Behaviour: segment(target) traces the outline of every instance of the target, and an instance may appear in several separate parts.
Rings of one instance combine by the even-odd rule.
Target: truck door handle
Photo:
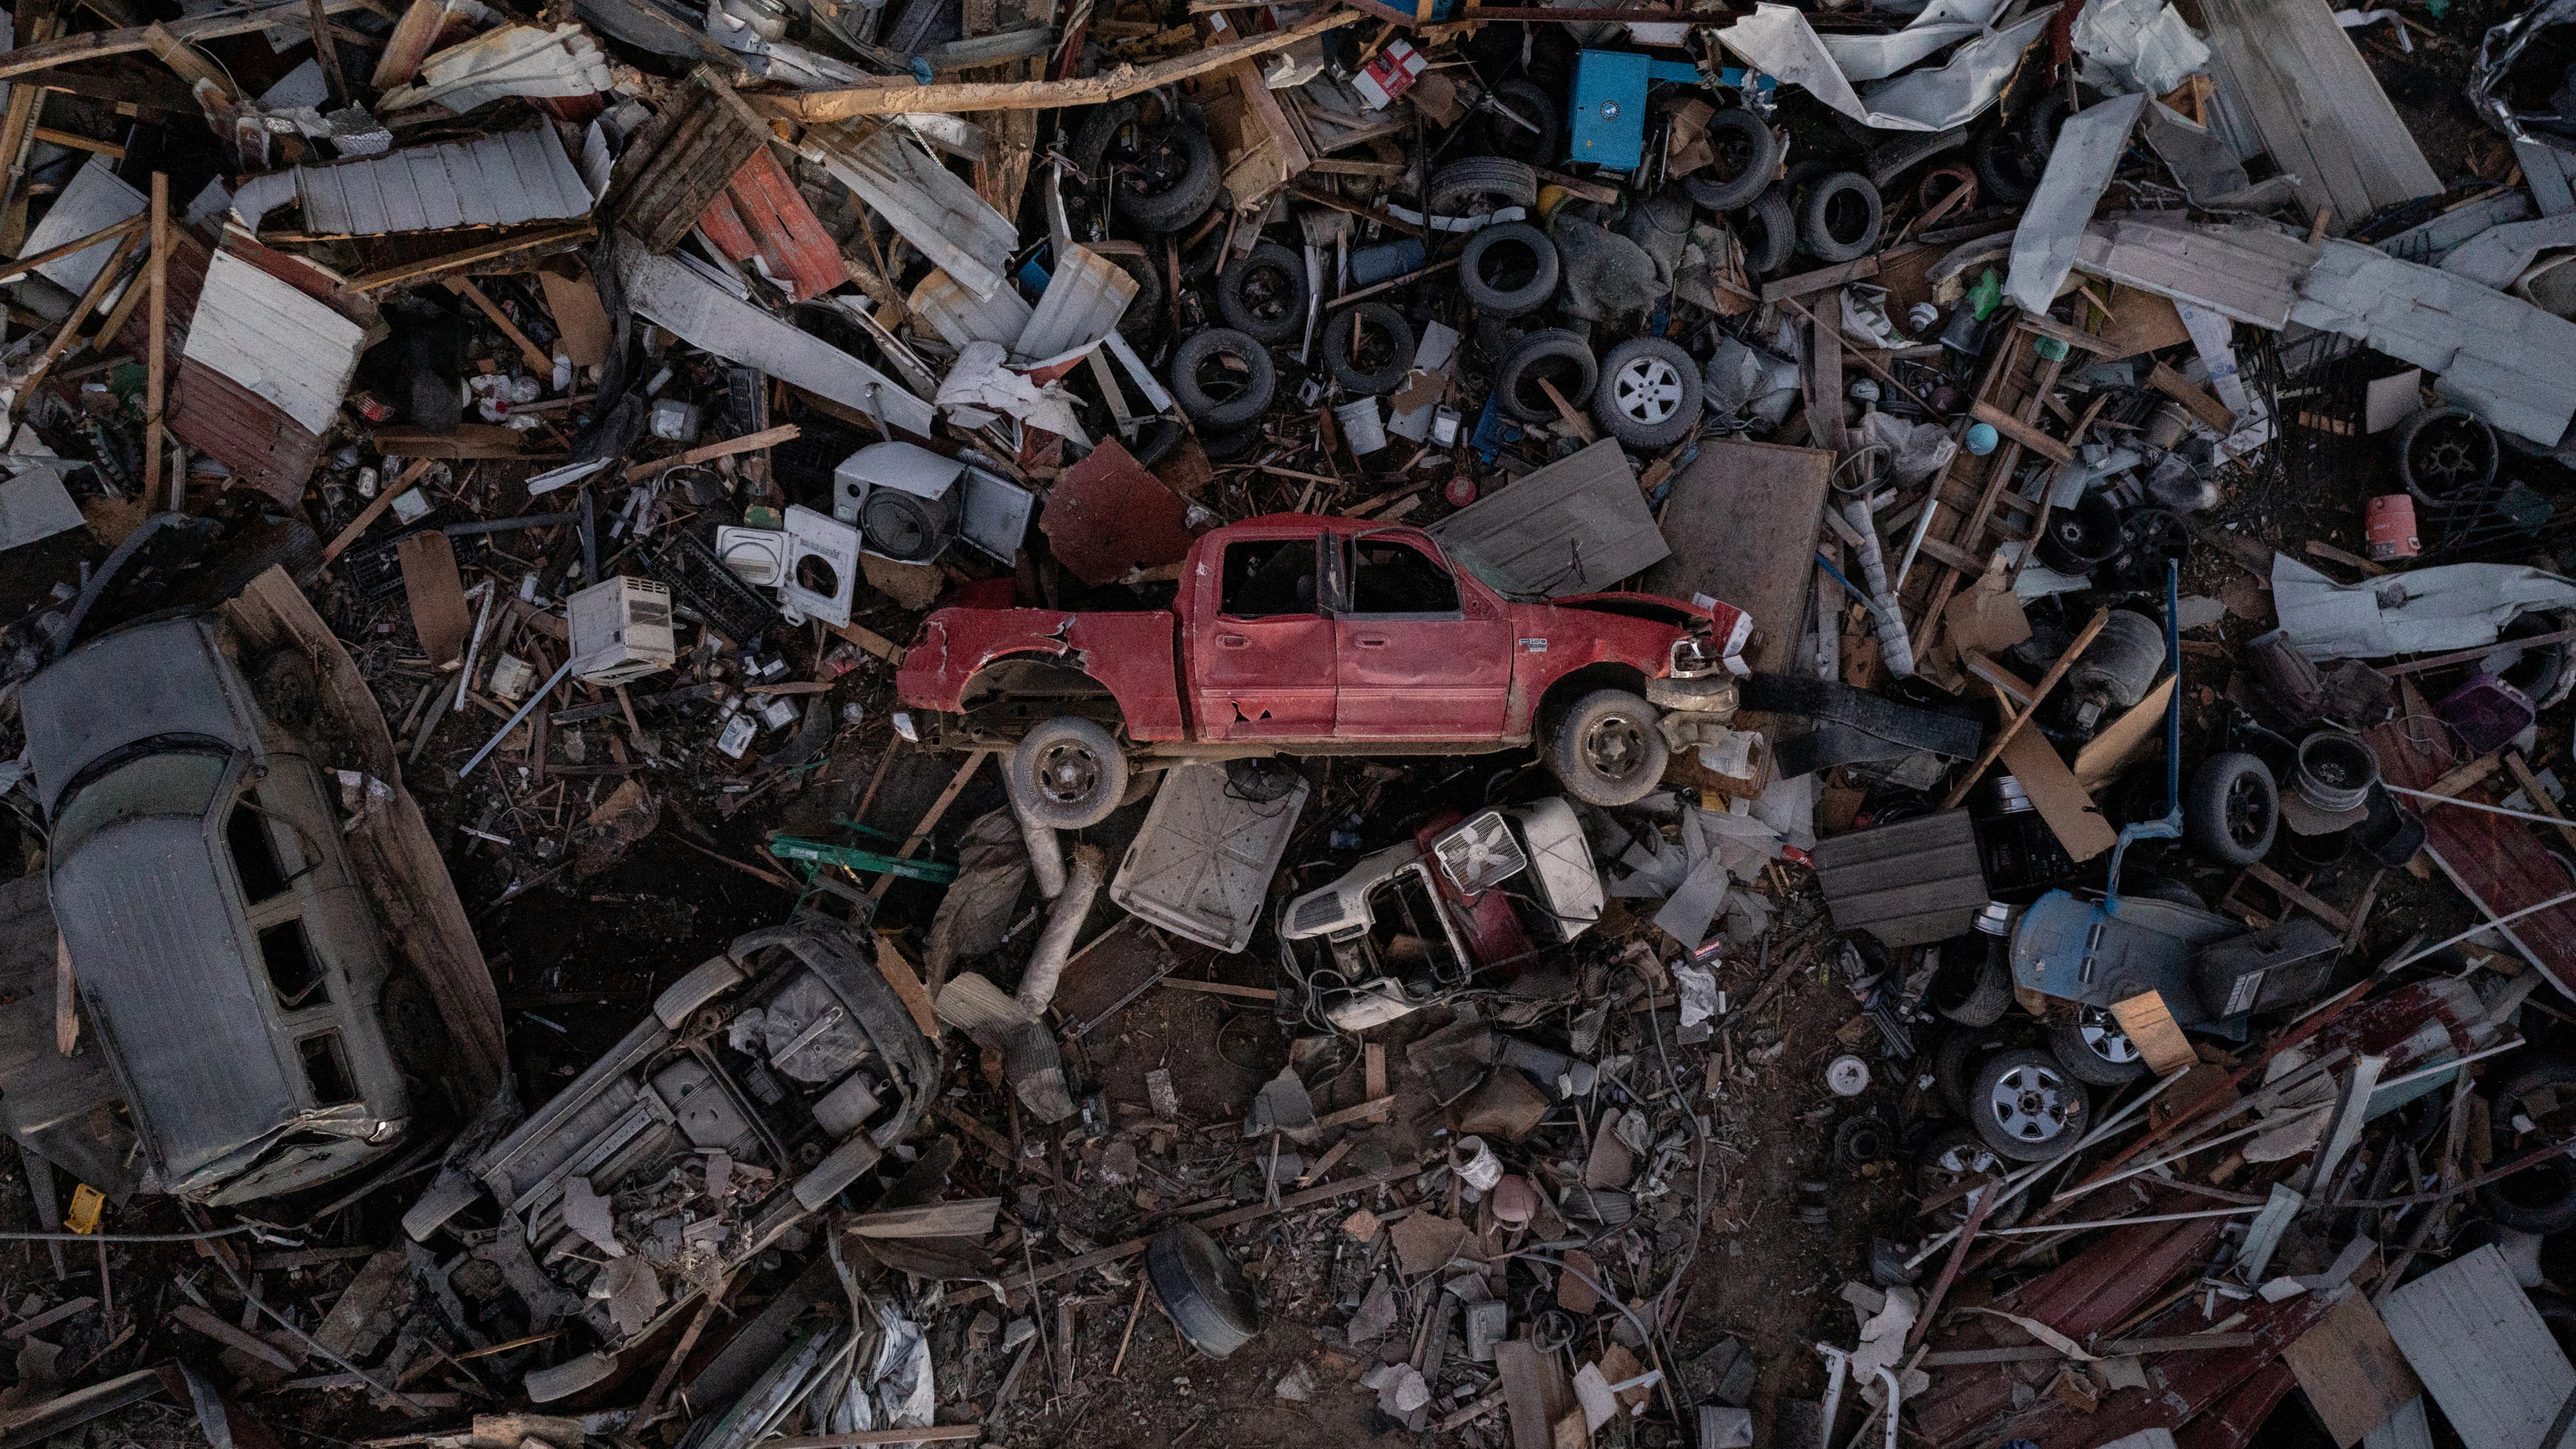
[[[1355,643],[1363,647],[1383,647],[1389,642],[1385,636],[1355,636]]]
[[[1237,634],[1219,634],[1216,641],[1223,647],[1230,648],[1242,648],[1248,646],[1248,637]]]

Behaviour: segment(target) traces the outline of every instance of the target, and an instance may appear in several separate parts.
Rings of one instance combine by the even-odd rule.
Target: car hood
[[[88,765],[125,746],[156,737],[189,736],[216,741],[235,751],[256,746],[259,715],[245,681],[220,650],[213,620],[201,615],[157,621],[115,631],[83,644],[26,681],[19,696],[28,749],[43,809],[51,816],[66,786]]]
[[[203,821],[180,817],[143,817],[104,827],[50,872],[53,911],[77,971],[78,984],[160,1182],[175,1183],[289,1122],[302,1111],[298,1064],[287,1060],[258,998],[265,972],[247,953],[224,902],[229,889],[211,853]]]

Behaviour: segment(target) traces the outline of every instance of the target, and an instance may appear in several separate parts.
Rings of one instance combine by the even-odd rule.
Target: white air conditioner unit
[[[573,594],[567,605],[569,639],[574,658],[582,662],[577,677],[588,683],[613,686],[669,667],[677,658],[670,591],[663,583],[620,575]]]

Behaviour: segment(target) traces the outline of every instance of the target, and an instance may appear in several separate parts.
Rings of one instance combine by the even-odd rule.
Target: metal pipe
[[[1072,850],[1067,880],[1062,893],[1056,898],[1047,925],[1023,974],[1016,1000],[1034,1016],[1047,1008],[1056,992],[1064,966],[1070,957],[1076,936],[1101,885],[1104,874],[1104,856],[1098,847],[1084,842]]]
[[[1067,868],[1056,829],[1039,820],[1014,797],[1011,804],[1029,854],[1032,873],[1043,898],[1052,901],[1060,897],[1067,886]]]
[[[456,774],[460,781],[467,776],[549,697],[554,689],[562,683],[582,661],[578,658],[568,658],[541,687],[531,693],[528,699],[473,756]]]

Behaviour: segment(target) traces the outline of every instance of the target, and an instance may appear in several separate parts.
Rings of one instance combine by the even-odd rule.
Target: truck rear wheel
[[[1115,810],[1124,795],[1128,778],[1127,760],[1111,733],[1097,722],[1078,717],[1062,715],[1031,727],[1011,756],[1007,781],[1014,800],[1037,821],[1058,829],[1082,829],[1099,823]]]
[[[1625,690],[1601,688],[1578,699],[1558,723],[1547,745],[1547,764],[1574,798],[1598,806],[1624,805],[1638,801],[1660,784],[1670,751],[1657,725],[1657,712],[1645,700]]]

